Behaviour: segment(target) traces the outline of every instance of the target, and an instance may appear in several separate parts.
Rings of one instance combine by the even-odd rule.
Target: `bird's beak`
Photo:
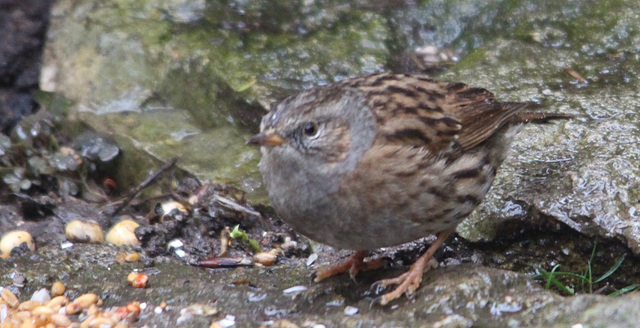
[[[269,147],[274,147],[279,146],[285,143],[285,139],[282,138],[276,131],[272,129],[268,129],[261,133],[255,135],[250,138],[246,143],[251,145],[255,145]]]

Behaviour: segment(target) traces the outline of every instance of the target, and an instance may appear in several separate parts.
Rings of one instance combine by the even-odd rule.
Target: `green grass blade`
[[[621,295],[628,292],[639,288],[640,286],[640,284],[634,284],[630,285],[621,289],[607,295],[613,297]]]
[[[575,293],[573,289],[564,285],[558,280],[553,276],[564,272],[559,273],[555,273],[555,271],[560,265],[555,265],[551,272],[546,272],[548,271],[536,266],[532,266],[540,273],[532,277],[535,279],[547,279],[546,287],[547,291],[550,287],[550,284],[552,284],[560,291],[566,294],[566,295],[573,296]]]
[[[623,255],[608,271],[594,282],[594,283],[598,283],[606,279],[610,276],[615,272],[616,272],[621,265],[625,259],[626,255]]]
[[[556,264],[552,269],[548,276],[547,281],[545,288],[547,290],[551,289],[550,288],[551,280],[555,278],[553,277],[555,272],[560,266],[559,264]]]
[[[583,282],[587,280],[587,277],[584,275],[574,273],[570,272],[559,272],[555,273],[555,276],[560,276],[567,277],[576,278]]]

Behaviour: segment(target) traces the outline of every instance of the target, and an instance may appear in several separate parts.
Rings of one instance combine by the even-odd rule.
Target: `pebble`
[[[299,293],[307,290],[308,288],[308,287],[301,285],[297,286],[296,286],[288,288],[284,290],[283,291],[283,295],[291,295]]]
[[[344,310],[344,314],[350,316],[352,316],[358,313],[359,311],[360,310],[356,307],[352,306],[346,306]]]

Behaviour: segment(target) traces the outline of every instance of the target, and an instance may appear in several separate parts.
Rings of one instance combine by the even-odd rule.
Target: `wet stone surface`
[[[53,246],[42,249],[35,255],[4,261],[0,285],[12,286],[14,276],[24,276],[27,286],[18,290],[17,296],[21,299],[61,278],[66,281],[68,296],[73,297],[89,291],[97,293],[106,307],[124,304],[136,300],[147,300],[147,309],[142,311],[139,324],[160,327],[173,327],[180,316],[180,310],[188,304],[203,303],[217,308],[220,315],[212,317],[194,317],[181,323],[181,327],[198,327],[232,314],[237,327],[253,327],[285,318],[297,323],[312,322],[330,327],[355,327],[363,325],[383,327],[440,325],[446,327],[453,326],[490,325],[495,327],[524,326],[550,326],[577,323],[587,324],[595,311],[615,311],[620,314],[609,319],[610,323],[631,324],[637,320],[637,294],[630,294],[610,302],[602,302],[606,297],[594,295],[583,295],[572,298],[564,298],[545,290],[537,283],[518,273],[468,264],[439,268],[425,274],[423,285],[412,299],[401,301],[386,307],[375,304],[376,293],[368,287],[376,280],[399,272],[396,270],[385,270],[363,274],[356,283],[347,277],[337,277],[321,283],[310,283],[309,270],[301,260],[270,268],[257,268],[209,270],[187,266],[174,259],[159,257],[136,263],[114,264],[113,256],[118,250],[114,247],[78,244],[68,250],[60,250]],[[133,289],[123,277],[134,270],[149,274],[150,281],[147,289]],[[170,305],[164,313],[157,314],[152,311],[162,300]],[[92,254],[93,260],[87,262],[81,254]]]

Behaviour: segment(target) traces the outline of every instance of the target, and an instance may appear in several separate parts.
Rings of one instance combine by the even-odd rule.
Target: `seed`
[[[18,299],[15,294],[12,293],[9,289],[5,287],[0,293],[0,297],[12,308],[16,308],[20,303]]]
[[[20,311],[31,311],[36,308],[43,305],[42,304],[42,303],[38,301],[34,301],[30,300],[31,301],[26,301],[19,304],[18,309]]]
[[[269,252],[261,252],[259,253],[258,253],[253,256],[253,260],[258,264],[265,266],[269,266],[273,265],[276,261],[278,257],[274,254]]]
[[[67,304],[69,300],[68,299],[66,296],[56,296],[48,302],[45,305],[53,309],[58,308],[62,306]]]
[[[87,310],[87,316],[97,316],[98,314],[98,308],[96,304],[91,304]]]
[[[66,289],[65,285],[62,282],[58,281],[54,283],[53,284],[51,288],[51,293],[53,297],[56,297],[61,295],[64,294],[64,293]]]
[[[135,235],[134,230],[140,225],[132,220],[122,220],[116,224],[111,228],[107,234],[106,239],[109,242],[117,246],[126,245],[132,245],[140,243]]]
[[[116,324],[115,323],[112,319],[109,318],[99,317],[98,318],[94,318],[88,322],[88,327],[91,328],[103,328],[112,327]]]
[[[53,314],[53,310],[49,307],[45,306],[39,306],[32,310],[32,313],[35,315],[49,315]]]
[[[116,321],[120,321],[127,317],[127,316],[129,313],[126,308],[127,307],[118,307],[118,308],[111,312],[111,314],[109,317],[113,318]]]
[[[30,251],[35,251],[35,245],[32,237],[28,232],[24,231],[11,231],[4,235],[0,241],[0,257],[5,258],[10,257],[10,254],[13,249],[18,247],[24,243],[26,243]]]
[[[65,306],[65,313],[68,314],[75,314],[81,311],[83,309],[80,309],[79,305],[75,303],[71,303]]]
[[[164,215],[168,215],[171,211],[176,210],[183,213],[188,213],[186,207],[182,204],[178,202],[172,201],[161,204],[162,213],[160,214]]]
[[[114,260],[115,260],[116,263],[121,264],[125,262],[126,262],[127,253],[122,252],[118,254],[117,254]]]
[[[133,282],[139,275],[139,273],[130,273],[127,278],[127,280],[129,283],[133,283]]]
[[[19,327],[22,328],[35,328],[37,327],[34,321],[32,320],[25,320],[27,321],[23,321],[21,326]]]
[[[104,242],[104,236],[103,232],[101,228],[97,223],[92,221],[88,222],[84,222],[79,220],[75,220],[68,223],[65,228],[65,233],[66,237],[69,241],[85,243],[95,243],[100,244]]]
[[[126,312],[139,314],[141,310],[140,307],[140,302],[132,302],[128,304],[127,303],[126,309],[128,311]]]
[[[136,262],[140,260],[141,256],[139,253],[135,252],[132,253],[127,255],[126,256],[125,258],[126,262]]]
[[[91,293],[87,293],[87,294],[82,295],[75,299],[72,304],[76,304],[79,308],[81,310],[89,308],[92,304],[96,304],[98,301],[98,296],[95,294]]]
[[[144,274],[139,274],[131,283],[134,288],[146,288],[149,279],[148,275]]]
[[[36,328],[37,327],[44,327],[48,324],[51,323],[51,319],[50,315],[37,315],[36,317],[35,315],[33,322]]]
[[[54,313],[51,317],[52,323],[53,323],[57,326],[64,326],[64,327],[68,326],[72,323],[71,321],[66,315],[58,313]]]
[[[21,322],[29,320],[32,318],[31,312],[29,311],[21,311],[14,313],[15,320],[16,319]]]

